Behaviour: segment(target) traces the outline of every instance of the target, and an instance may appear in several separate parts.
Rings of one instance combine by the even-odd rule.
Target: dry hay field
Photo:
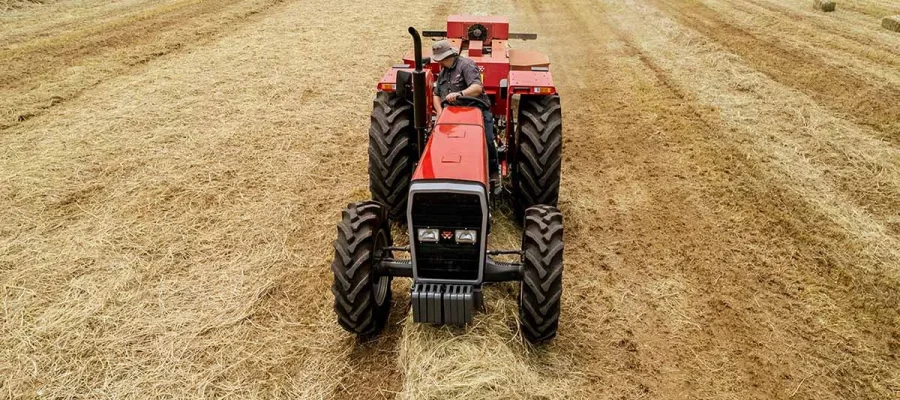
[[[879,27],[882,16],[900,13],[900,1],[845,0],[833,14],[812,11],[812,0],[456,0],[389,2],[314,0],[90,0],[3,1],[0,8],[0,398],[278,398],[779,399],[900,399],[900,35]],[[407,283],[397,279],[391,324],[379,339],[361,344],[338,328],[331,307],[331,245],[342,206],[368,197],[366,135],[375,82],[410,44],[405,27],[441,28],[447,14],[508,14],[515,30],[537,32],[540,40],[516,45],[549,52],[563,101],[565,138],[561,207],[566,219],[566,270],[560,336],[548,346],[529,348],[518,337],[514,284],[493,285],[486,290],[487,311],[465,330],[412,324]],[[507,210],[500,210],[492,247],[517,248],[520,235]]]

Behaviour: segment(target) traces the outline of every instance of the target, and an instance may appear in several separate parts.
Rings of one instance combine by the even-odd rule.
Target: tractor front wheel
[[[380,92],[375,96],[369,132],[369,169],[370,191],[374,200],[386,205],[391,219],[397,221],[405,220],[408,193],[413,163],[410,139],[416,137],[412,119],[412,107],[406,99],[393,93]]]
[[[386,210],[382,205],[376,202],[369,201],[351,204],[342,212],[342,220],[337,227],[337,239],[334,243],[335,252],[332,267],[334,278],[332,289],[335,299],[334,308],[340,325],[346,330],[361,336],[374,335],[381,331],[387,321],[391,303],[391,280],[389,276],[376,276],[374,267],[381,258],[390,256],[390,251],[385,249],[393,244]]]
[[[556,206],[558,202],[562,153],[562,118],[560,98],[557,94],[552,96],[522,96],[518,120],[518,145],[513,173],[514,207],[518,218],[523,218],[525,208],[540,204]]]
[[[539,205],[526,209],[525,214],[522,250],[523,250],[523,279],[520,285],[519,307],[520,327],[524,338],[533,344],[550,340],[556,336],[558,326],[562,288],[563,258],[563,216],[555,206]]]

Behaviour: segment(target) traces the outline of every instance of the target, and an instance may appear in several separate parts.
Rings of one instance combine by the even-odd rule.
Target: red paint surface
[[[494,40],[505,40],[509,38],[509,25],[508,18],[503,16],[471,16],[455,15],[449,17],[447,21],[447,34],[448,38],[468,39],[468,30],[470,26],[477,24],[483,25],[487,30],[487,42]]]
[[[483,57],[483,41],[469,41],[469,48],[468,57]]]
[[[487,154],[482,114],[479,109],[471,107],[461,107],[451,106],[445,108],[432,132],[413,177],[413,181],[420,180],[454,180],[481,183],[487,187],[488,180],[487,169]]]
[[[510,71],[508,80],[510,89],[532,89],[535,87],[548,87],[552,89],[551,94],[555,94],[556,92],[551,72],[549,71]],[[526,93],[531,93],[531,90],[526,90]]]
[[[433,107],[432,109],[433,98],[432,100],[435,76],[431,71],[426,69],[425,74],[426,79],[425,81],[427,109],[428,111],[428,116],[432,115]],[[382,91],[382,85],[387,84],[396,84],[397,71],[405,71],[411,73],[415,71],[413,68],[390,68],[380,80],[378,86],[378,90]],[[396,89],[392,89],[391,92],[396,91]]]
[[[456,48],[482,55],[470,57],[481,70],[485,93],[489,96],[492,102],[491,112],[500,119],[506,119],[506,126],[512,126],[512,111],[510,107],[512,96],[518,94],[532,96],[552,95],[557,93],[551,73],[547,71],[535,71],[520,66],[518,71],[511,67],[507,43],[509,36],[509,23],[507,18],[502,16],[461,16],[457,15],[447,18],[447,37]],[[457,179],[468,172],[457,172],[452,162],[443,162],[439,157],[438,162],[442,164],[436,166],[433,160],[429,159],[429,165],[422,164],[416,172],[417,179]],[[431,93],[434,81],[441,69],[440,63],[432,62],[424,66],[429,72],[427,79],[427,113],[429,120],[433,114]],[[486,41],[473,44],[468,41],[468,28],[475,23],[484,25],[488,32]],[[446,118],[464,118],[462,111],[454,112],[452,108],[443,114],[440,122],[445,124],[460,123]],[[391,68],[381,79],[379,85],[395,83],[397,69]],[[414,66],[413,56],[414,52],[411,48],[402,61],[411,70]],[[480,182],[486,182],[486,175],[479,172],[465,178]],[[506,96],[500,96],[501,82],[506,79],[509,87]],[[506,129],[504,141],[513,144],[513,129]],[[426,42],[423,50],[423,57],[430,57],[432,53],[430,42]],[[474,110],[472,124],[483,125],[478,110]],[[500,160],[504,175],[508,175],[508,163],[511,159]],[[550,88],[548,93],[535,93],[534,87]],[[469,158],[463,157],[459,164],[470,165]],[[432,135],[443,147],[443,138],[438,135]],[[486,53],[488,44],[491,44],[491,53]],[[509,151],[507,157],[513,157],[515,152]],[[483,131],[478,134],[483,143]],[[432,146],[431,139],[427,145],[429,150]],[[447,143],[455,146],[456,141]],[[441,130],[452,129],[444,126]]]

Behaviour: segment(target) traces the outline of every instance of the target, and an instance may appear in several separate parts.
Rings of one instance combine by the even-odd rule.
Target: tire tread
[[[349,332],[364,336],[377,334],[383,327],[390,309],[390,288],[382,306],[374,301],[372,266],[377,233],[382,230],[386,230],[388,245],[391,242],[386,210],[381,204],[370,201],[351,204],[342,212],[342,219],[337,228],[337,238],[334,243],[334,257],[331,267],[334,277],[332,289],[335,299],[334,308],[340,326]]]
[[[409,184],[412,172],[412,163],[409,139],[415,135],[412,120],[412,106],[403,98],[387,92],[379,92],[374,99],[369,135],[369,186],[373,199],[387,206],[390,220],[403,221],[406,211]]]
[[[536,205],[525,210],[525,217],[522,248],[524,253],[523,262],[523,280],[520,286],[520,296],[519,311],[521,331],[525,339],[532,343],[539,343],[547,341],[555,337],[557,332],[562,291],[563,259],[564,246],[563,241],[563,216],[556,207],[547,205]]]
[[[522,216],[526,208],[539,204],[556,206],[558,203],[562,154],[562,115],[559,95],[552,96],[528,97],[522,99],[519,121],[518,149],[513,181],[515,208],[518,216]]]

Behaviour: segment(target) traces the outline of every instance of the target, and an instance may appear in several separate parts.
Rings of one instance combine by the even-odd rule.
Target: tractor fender
[[[415,70],[404,64],[400,64],[390,68],[381,78],[377,86],[377,90],[381,92],[403,92],[403,88],[398,88],[398,73],[412,74]],[[432,97],[435,78],[431,70],[425,69],[425,75],[426,99],[428,107],[427,110],[432,110]],[[411,80],[408,92],[412,93]]]
[[[551,73],[547,68],[534,67],[531,71],[509,71],[508,88],[509,97],[514,94],[533,95],[553,95],[557,93]]]

